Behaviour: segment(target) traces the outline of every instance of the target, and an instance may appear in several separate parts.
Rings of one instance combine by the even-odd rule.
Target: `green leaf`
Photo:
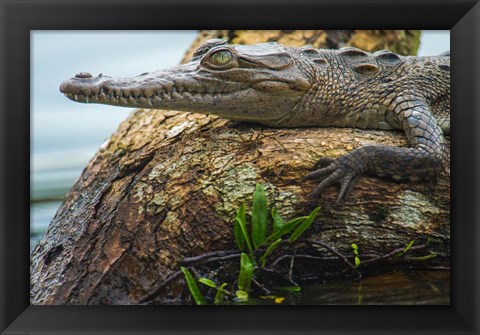
[[[282,239],[278,239],[271,244],[269,246],[265,252],[260,259],[260,260],[262,267],[265,267],[265,263],[266,259],[275,249],[282,241]]]
[[[304,221],[307,217],[308,216],[304,216],[302,217],[296,218],[291,220],[284,224],[281,231],[278,231],[269,236],[269,237],[266,242],[270,242],[277,239],[286,234],[287,234],[293,230],[294,230],[297,225]]]
[[[249,294],[247,292],[240,290],[239,290],[235,292],[237,298],[240,300],[245,301],[243,300],[248,300]]]
[[[359,257],[358,246],[354,243],[352,243],[351,246],[353,250],[355,257],[354,259],[356,267],[358,267],[361,263],[361,261]]]
[[[290,237],[289,240],[290,243],[295,241],[296,240],[310,227],[318,213],[320,209],[320,207],[315,208],[310,214],[295,230]]]
[[[188,269],[184,267],[181,267],[181,271],[182,271],[186,279],[186,281],[193,298],[197,305],[206,305],[207,303],[199,289],[192,275]]]
[[[214,304],[221,304],[224,300],[225,291],[224,289],[227,285],[227,283],[223,283],[218,289],[214,299]]]
[[[413,257],[408,260],[415,261],[424,261],[432,259],[437,257],[438,255],[435,253],[430,253],[430,254],[425,256]]]
[[[242,224],[245,228],[246,226],[246,221],[245,206],[244,204],[238,209],[237,214],[235,220],[234,231],[235,241],[237,246],[240,251],[243,251],[245,246],[245,238],[241,228]]]
[[[252,211],[252,236],[253,244],[255,251],[265,241],[267,224],[267,202],[264,187],[260,184],[256,184],[256,188],[255,190]]]
[[[411,248],[414,243],[414,240],[413,240],[411,241],[410,241],[408,245],[404,248],[403,252],[404,254]]]
[[[285,286],[281,287],[278,287],[278,290],[292,292],[299,292],[301,291],[301,287],[299,286]]]
[[[240,270],[239,275],[237,281],[239,290],[242,291],[248,292],[250,288],[251,283],[254,269],[254,265],[248,256],[244,253],[241,254],[240,265]]]
[[[279,231],[281,231],[284,225],[284,221],[283,219],[278,213],[277,209],[274,207],[273,209],[272,207],[271,215],[273,219],[272,235]]]
[[[351,246],[353,250],[355,255],[359,255],[358,250],[358,246],[354,243],[352,243]]]
[[[400,252],[393,257],[401,257],[405,255],[412,246],[414,244],[414,240],[413,240],[411,241],[410,241],[406,247]]]
[[[202,278],[204,277],[200,278],[199,277],[198,282],[199,282],[203,284],[212,288],[217,288],[216,284],[211,280],[207,278]]]
[[[239,226],[240,227],[241,235],[243,236],[242,240],[247,244],[247,247],[251,255],[253,255],[253,251],[251,242],[248,233],[247,229],[247,225],[245,213],[245,206],[243,205],[238,209],[239,215],[237,212],[236,222]]]

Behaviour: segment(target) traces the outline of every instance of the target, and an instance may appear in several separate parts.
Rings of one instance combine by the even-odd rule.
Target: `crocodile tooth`
[[[172,98],[177,99],[182,99],[183,97],[183,96],[175,91],[173,91],[171,95],[172,95]]]
[[[77,102],[78,98],[78,95],[76,94],[74,94],[74,98]]]
[[[115,97],[121,97],[122,93],[121,89],[117,88],[116,87],[113,91],[115,95]]]
[[[145,88],[143,91],[143,93],[144,97],[148,98],[152,96],[154,92],[153,88]]]
[[[119,102],[126,105],[128,103],[126,98],[122,97],[121,97],[117,100],[119,100]]]
[[[166,92],[162,92],[162,100],[169,101],[172,99],[170,95],[169,96]]]
[[[152,106],[152,98],[151,97],[147,97],[146,99],[149,106]]]
[[[137,104],[137,103],[136,99],[131,96],[128,97],[128,102],[132,104]]]
[[[159,96],[155,95],[154,95],[151,100],[153,100],[154,103],[159,104],[163,101],[162,100]]]
[[[107,101],[107,95],[104,93],[100,93],[98,97],[98,101],[102,101],[103,102]]]
[[[188,92],[184,92],[183,95],[186,98],[190,101],[194,101],[195,99],[192,94]]]
[[[85,97],[85,102],[88,103],[89,103],[89,97],[87,94]]]

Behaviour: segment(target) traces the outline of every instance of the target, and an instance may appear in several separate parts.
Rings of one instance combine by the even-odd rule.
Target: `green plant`
[[[410,241],[404,249],[399,253],[394,256],[395,257],[401,257],[405,255],[410,249],[414,243],[414,240],[413,240],[411,241]]]
[[[237,281],[238,289],[236,293],[237,298],[244,300],[248,299],[251,283],[255,266],[249,257],[243,252],[240,259],[240,269]]]
[[[352,242],[351,246],[353,250],[355,257],[355,266],[358,267],[361,263],[361,261],[359,257],[359,253],[357,244],[353,243]]]
[[[234,292],[238,300],[248,300],[252,280],[255,276],[255,270],[259,267],[265,267],[268,256],[272,254],[282,242],[293,243],[299,239],[312,224],[320,209],[316,208],[307,216],[299,217],[286,222],[280,215],[275,207],[271,208],[269,220],[269,214],[268,205],[263,185],[256,184],[250,216],[250,223],[247,219],[246,207],[244,204],[239,207],[236,214],[234,226],[234,233],[235,243],[238,249],[242,251],[240,259],[240,268],[237,282],[238,290]],[[203,304],[205,300],[188,269],[182,267],[182,271],[186,278],[189,289],[197,304]],[[199,278],[198,282],[218,291],[213,302],[217,304],[221,303],[224,299],[225,294],[233,295],[224,289],[227,284],[223,284],[219,287],[211,280],[207,278]],[[289,237],[284,239],[288,233]],[[271,222],[269,229],[269,221]]]
[[[196,283],[194,278],[188,269],[184,267],[181,267],[181,271],[182,271],[185,277],[186,281],[193,298],[197,305],[206,305],[207,303],[199,289]]]
[[[283,219],[279,214],[277,209],[273,207],[270,214],[272,220],[271,229],[268,230],[268,214],[267,202],[264,188],[261,184],[257,184],[254,195],[251,216],[251,229],[249,235],[249,225],[246,214],[245,205],[240,206],[235,219],[235,223],[234,232],[236,244],[239,250],[244,251],[246,245],[252,262],[256,264],[254,253],[261,248],[266,248],[264,253],[260,258],[262,266],[265,266],[265,258],[274,251],[282,241],[282,237],[293,231],[288,240],[291,243],[295,242],[312,224],[320,209],[319,207],[313,210],[309,215],[296,218],[285,223]]]

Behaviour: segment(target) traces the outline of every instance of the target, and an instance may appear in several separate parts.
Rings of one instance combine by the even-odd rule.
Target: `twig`
[[[176,272],[165,280],[151,293],[145,297],[143,298],[138,302],[139,304],[144,303],[151,300],[157,296],[166,285],[167,285],[175,279],[181,274],[182,274],[182,271],[178,271]]]
[[[297,254],[295,257],[298,259],[302,259],[318,261],[330,261],[338,259],[338,257],[322,257],[305,254]],[[280,262],[285,259],[292,257],[291,253],[280,257],[275,260],[270,267],[273,268],[277,266],[279,262]]]
[[[355,272],[358,273],[358,272],[354,265],[342,254],[336,250],[332,247],[325,243],[320,241],[308,240],[306,241],[312,244],[323,247],[328,250],[334,254],[339,258],[348,266]]]
[[[272,263],[270,267],[271,269],[275,268],[278,264],[280,262],[284,259],[292,257],[292,255],[290,254],[287,254],[283,255],[278,258],[273,262]]]
[[[198,262],[204,259],[209,257],[216,256],[217,258],[220,257],[233,254],[238,252],[235,250],[229,250],[225,251],[221,250],[221,251],[210,252],[202,254],[202,255],[191,257],[187,257],[182,260],[182,263],[186,263],[185,264],[194,262]]]
[[[269,295],[271,294],[271,291],[269,290],[254,278],[252,278],[252,282],[260,289],[266,294]]]
[[[201,279],[201,277],[198,272],[197,272],[195,268],[191,267],[187,268],[190,270],[194,277],[198,280],[200,277]]]
[[[293,255],[292,254],[290,264],[288,278],[291,283],[295,283],[295,287],[296,286],[298,286],[298,284],[296,284],[293,279],[293,270],[294,262],[296,254],[296,250]]]
[[[381,256],[364,261],[363,260],[361,264],[363,265],[371,263],[373,263],[388,259],[400,253],[402,253],[405,248],[399,248]],[[412,246],[408,251],[414,250],[418,250],[423,249],[426,247],[426,244],[421,244],[423,245],[416,246]]]
[[[209,259],[206,260],[202,262],[202,264],[214,262],[219,261],[223,261],[235,258],[239,258],[241,255],[241,253],[239,253],[235,254],[228,255],[221,257],[217,257]]]

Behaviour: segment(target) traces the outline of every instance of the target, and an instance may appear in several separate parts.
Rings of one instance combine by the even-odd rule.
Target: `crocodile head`
[[[287,48],[277,43],[266,43],[251,45],[230,45],[218,39],[208,41],[199,47],[189,62],[169,69],[140,75],[129,78],[117,78],[101,75],[94,77],[88,73],[83,72],[63,82],[60,87],[60,91],[71,100],[86,103],[96,103],[135,108],[165,109],[212,114],[234,120],[257,122],[272,125],[279,125],[280,121],[289,114],[311,85],[305,72],[294,59]]]

